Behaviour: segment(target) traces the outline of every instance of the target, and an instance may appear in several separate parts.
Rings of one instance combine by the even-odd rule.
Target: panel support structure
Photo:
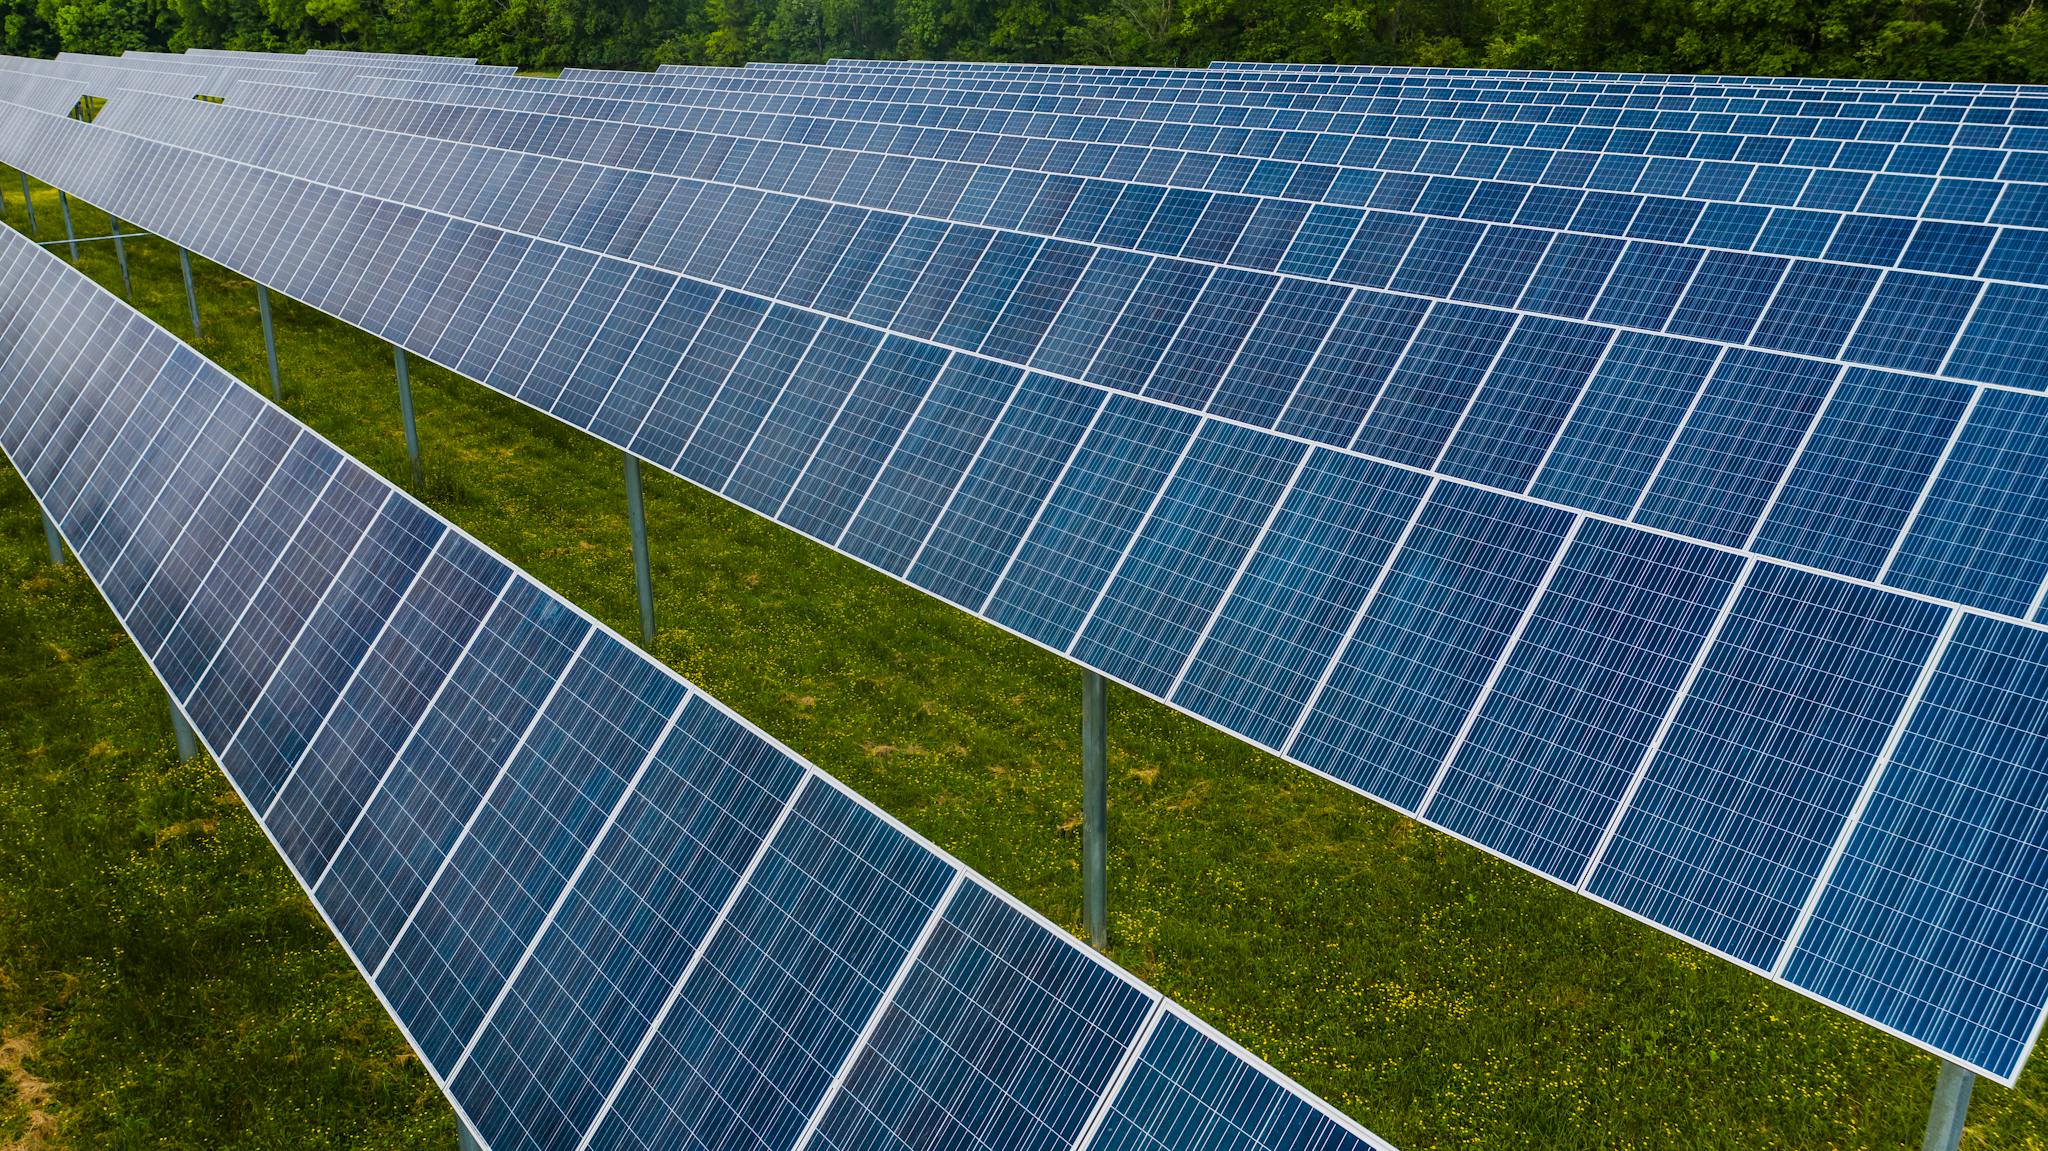
[[[123,240],[123,229],[120,219],[110,213],[111,234],[122,280],[124,297],[132,299],[132,284],[128,261]]]
[[[69,247],[69,255],[72,262],[76,263],[78,256],[77,239],[68,202],[68,195],[60,188],[58,191],[60,210]]]
[[[1106,898],[1107,815],[1107,685],[1101,673],[1084,668],[1082,674],[1082,724],[1084,796],[1082,865],[1084,890],[1084,916],[1091,945],[1099,950],[1106,950],[1108,937]]]
[[[1921,1147],[1923,1151],[1956,1151],[1960,1144],[1975,1077],[1974,1072],[1944,1059],[1936,1084],[1928,1121]]]
[[[482,1151],[482,1145],[478,1138],[459,1114],[456,1117],[459,1151]]]
[[[41,513],[51,562],[55,566],[63,566],[65,562],[65,552],[61,536],[48,513],[45,511]]]
[[[188,300],[189,314],[195,340],[201,337],[200,315],[197,303],[189,252],[180,245],[179,255],[184,284]]]
[[[645,518],[638,458],[627,452],[624,456],[624,476],[631,530],[632,548],[643,647],[651,653],[654,647],[656,630]]]
[[[270,298],[267,287],[258,282],[256,290],[272,398],[281,405],[283,401]]]
[[[393,345],[394,365],[399,395],[405,440],[409,459],[411,477],[415,488],[422,483],[423,473],[410,384],[408,360],[404,349]]]
[[[32,239],[38,235],[38,228],[29,178],[25,172],[20,172],[20,178],[21,186],[28,224],[28,233]]]
[[[189,761],[197,755],[199,750],[196,735],[176,701],[166,693],[172,720],[180,762]]]

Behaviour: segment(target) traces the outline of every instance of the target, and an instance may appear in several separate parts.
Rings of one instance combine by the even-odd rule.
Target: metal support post
[[[177,745],[180,762],[189,761],[197,755],[199,749],[195,733],[174,698],[170,698],[167,694]]]
[[[412,481],[417,488],[422,482],[423,474],[411,392],[407,357],[403,348],[393,345],[394,362]]]
[[[185,289],[187,294],[189,314],[195,339],[201,337],[200,315],[197,303],[189,252],[180,245],[179,254]]]
[[[1107,703],[1106,682],[1098,672],[1084,668],[1082,674],[1082,722],[1084,795],[1083,850],[1084,916],[1091,945],[1099,950],[1106,950],[1108,936],[1106,898],[1107,810],[1107,760],[1106,747]]]
[[[63,566],[65,562],[65,554],[62,538],[54,522],[45,510],[42,516],[51,563],[55,566]]]
[[[643,647],[652,653],[656,633],[646,528],[638,459],[629,452],[624,455],[624,473],[631,532],[633,554]]]
[[[281,382],[269,294],[265,285],[258,283],[256,288],[262,332],[264,341],[272,398],[282,404]]]
[[[478,1138],[459,1114],[455,1117],[458,1131],[458,1151],[482,1151],[482,1146]]]
[[[68,197],[63,190],[59,188],[58,193],[66,238],[69,244],[69,252],[71,261],[75,263],[78,257],[77,239],[73,224],[68,202]]]
[[[1941,1065],[1922,1145],[1922,1151],[1956,1151],[1960,1144],[1975,1077],[1973,1072],[1957,1064],[1944,1060]]]
[[[109,213],[111,234],[122,280],[124,297],[132,298],[132,283],[123,240],[123,228],[119,218]]]
[[[20,180],[27,218],[29,235],[33,238],[38,234],[38,228],[29,178],[25,172],[19,172]]]

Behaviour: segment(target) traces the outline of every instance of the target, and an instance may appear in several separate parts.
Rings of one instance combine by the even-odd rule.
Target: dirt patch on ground
[[[57,1147],[55,1117],[47,1108],[50,1100],[50,1085],[28,1071],[24,1065],[36,1052],[33,1037],[15,1034],[0,1041],[0,1074],[4,1074],[12,1088],[4,1112],[0,1112],[0,1151],[50,1151]]]

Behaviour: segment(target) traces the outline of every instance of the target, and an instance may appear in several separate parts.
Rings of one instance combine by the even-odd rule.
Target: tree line
[[[0,0],[5,53],[20,55],[207,47],[276,51],[329,47],[460,55],[536,69],[567,67],[645,68],[664,63],[737,65],[756,60],[817,61],[840,56],[1199,66],[1216,59],[1533,68],[2048,82],[2048,6],[2035,0]]]

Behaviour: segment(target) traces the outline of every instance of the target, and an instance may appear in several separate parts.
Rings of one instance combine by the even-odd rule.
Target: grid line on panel
[[[367,516],[365,526],[346,554],[325,577],[319,595],[293,627],[271,672],[282,666],[303,630],[335,581],[369,536],[369,529],[394,497],[387,493],[383,502]],[[259,597],[252,595],[231,624],[223,630],[221,644],[205,666],[193,679],[194,691],[207,684],[213,670],[228,653],[230,640],[240,632],[242,623],[256,607]],[[309,515],[304,518],[267,568],[250,586],[267,590],[273,576],[290,556],[298,544],[301,531],[316,530],[313,517]],[[326,492],[333,489],[344,473],[344,468],[337,468],[330,476],[312,507],[317,509]]]
[[[1415,807],[1416,813],[1426,816],[1443,783],[1444,779],[1465,743],[1501,676],[1514,656],[1515,651],[1585,523],[1582,517],[1573,520],[1562,538],[1474,699],[1448,749]]]
[[[1983,388],[1974,391],[1946,441],[1876,574],[1875,580],[1881,584],[1889,574],[1899,554],[1957,446],[1975,414],[1979,401],[1984,393]]]
[[[1061,489],[1076,460],[1082,456],[1085,446],[1093,435],[1102,417],[1111,405],[1106,399],[1095,407],[1086,425],[1065,458],[1058,473],[1019,536],[1018,542],[1006,559],[976,611],[977,615],[986,618],[997,596],[1007,582],[1018,558],[1042,521],[1044,513],[1051,504],[1053,494]]]
[[[643,777],[691,700],[691,696],[686,692],[666,721],[608,812],[603,823],[569,875],[504,980],[497,994],[488,1006],[444,1077],[452,1084],[467,1063],[473,1051],[556,919],[561,908],[571,897],[581,876],[598,853],[620,814],[634,797]]]
[[[1699,647],[1684,677],[1668,703],[1654,735],[1646,745],[1630,779],[1587,860],[1574,887],[1583,894],[1604,858],[1654,759],[1661,750],[1683,703],[1687,699],[1723,629],[1745,590],[1757,562],[1754,557],[1747,557]]]
[[[939,528],[947,519],[959,495],[969,484],[989,445],[995,441],[999,429],[1003,428],[1017,398],[1028,386],[1030,372],[1021,372],[1006,394],[1002,404],[990,421],[988,430],[981,438],[960,470],[960,479],[947,493],[902,569],[905,577],[915,571]]]
[[[1080,614],[1072,636],[1063,647],[1069,652],[1081,643],[1090,623],[1138,542],[1146,525],[1173,484],[1187,458],[1191,455],[1201,435],[1199,422],[1185,440],[1159,486],[1149,498],[1143,511],[1135,518],[1127,539],[1122,543],[1116,559],[1108,568],[1088,605]]]
[[[965,880],[965,873],[956,869],[882,994],[876,1002],[857,1037],[847,1051],[829,1084],[809,1116],[803,1129],[790,1146],[790,1151],[807,1151],[824,1117],[842,1091],[847,1078],[895,1001],[899,992],[952,904]]]
[[[1446,432],[1443,443],[1432,457],[1427,469],[1433,472],[1440,470],[1486,387],[1486,383],[1492,378],[1508,348],[1512,345],[1526,318],[1525,314],[1517,313],[1482,370],[1477,373],[1477,381]]]
[[[796,809],[799,801],[817,773],[807,769],[784,802],[775,819],[762,836],[744,870],[740,873],[711,923],[630,1055],[578,1141],[575,1151],[585,1151],[612,1111],[618,1098],[632,1078],[646,1051],[651,1045],[712,941],[747,888],[758,866],[771,852],[770,845]]]
[[[1195,636],[1168,686],[1159,693],[1162,698],[1173,699],[1222,615],[1223,606],[1230,602],[1245,574],[1256,559],[1273,525],[1282,513],[1314,454],[1312,450],[1304,450],[1285,481],[1279,487],[1277,495],[1217,599],[1200,630]]]
[[[1625,518],[1632,523],[1641,512],[1645,503],[1698,410],[1700,402],[1725,361],[1727,349],[1723,348],[1716,355],[1712,363],[1708,365],[1684,412],[1677,421],[1654,466],[1649,470],[1640,489]]]
[[[900,429],[896,431],[888,449],[880,455],[878,465],[873,475],[868,478],[858,499],[854,502],[845,522],[838,529],[829,543],[836,548],[859,516],[880,481],[888,463],[923,413],[931,397],[937,390],[956,354],[949,351],[940,362],[931,382],[925,384],[918,400]]]
[[[354,837],[356,831],[364,823],[375,800],[382,792],[392,773],[403,759],[449,686],[455,679],[453,671],[467,663],[477,641],[487,633],[484,623],[480,622],[478,627],[467,637],[461,650],[450,667],[450,673],[442,678],[418,716],[412,722],[405,737],[400,741],[392,758],[383,767],[376,786],[370,791],[310,887],[317,892],[332,873],[335,864]],[[503,602],[513,582],[509,581],[492,591],[490,603],[484,610],[483,620],[487,621]]]
[[[436,888],[472,829],[485,812],[511,764],[526,747],[527,741],[546,715],[550,706],[596,632],[587,628],[562,670],[554,679],[547,694],[525,723],[506,758],[496,766],[489,784],[481,790],[481,796],[441,858],[434,872],[427,880],[400,927],[392,933],[383,956],[371,973],[373,978],[381,974]]]
[[[1952,609],[1934,643],[1874,763],[1845,819],[1779,952],[1769,969],[1772,978],[1781,978],[1853,835],[1909,727],[1963,618],[1962,609]]]
[[[1402,553],[1439,487],[1438,478],[1431,476],[1402,529],[1377,572],[1371,585],[1352,614],[1350,621],[1326,663],[1322,672],[1280,746],[1285,753],[1292,755],[1296,744],[1336,671],[1344,652],[1348,650],[1392,569],[1394,558]]]
[[[1169,1011],[1168,1002],[1163,996],[1155,999],[1073,1143],[1074,1151],[1089,1151],[1099,1132],[1151,1040],[1163,1015]]]
[[[1831,405],[1838,394],[1846,371],[1838,371],[1830,382],[1799,440],[1787,457],[1768,498],[1764,502],[1742,544],[1742,551],[1754,552],[1757,541],[1778,505],[1787,485],[1795,473]]]
[[[357,660],[335,694],[307,735],[304,746],[293,760],[286,775],[279,782],[276,792],[258,815],[259,821],[267,825],[278,804],[296,779],[307,754],[316,742],[369,663],[368,653],[376,651],[399,611],[395,608],[380,623],[364,647],[365,656]],[[451,534],[444,532],[427,553],[396,599],[396,603],[402,605],[408,601]],[[232,751],[241,734],[242,728],[238,727],[222,750],[224,755]]]

